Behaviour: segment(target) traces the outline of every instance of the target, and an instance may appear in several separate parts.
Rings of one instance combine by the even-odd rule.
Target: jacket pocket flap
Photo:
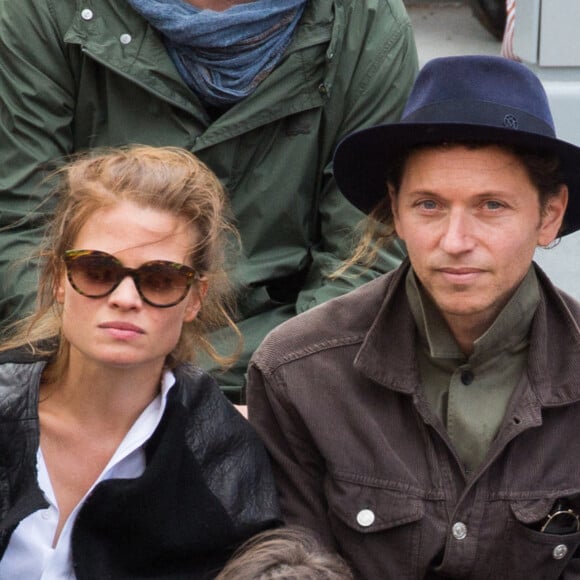
[[[580,490],[573,490],[567,489],[556,497],[538,498],[523,500],[514,500],[510,502],[511,510],[517,521],[525,525],[530,525],[546,518],[555,508],[555,504],[560,501],[565,501],[567,507],[571,508],[576,514],[580,514]]]
[[[516,519],[521,523],[525,525],[529,525],[544,519],[550,512],[555,500],[554,498],[540,498],[540,499],[512,501],[510,504],[511,510]]]
[[[392,528],[422,519],[424,512],[424,505],[421,499],[396,491],[379,487],[335,479],[331,481],[327,490],[327,494],[330,510],[345,524],[349,527],[363,533],[370,533]]]

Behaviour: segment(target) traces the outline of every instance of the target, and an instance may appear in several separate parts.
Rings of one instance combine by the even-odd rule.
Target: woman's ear
[[[183,318],[184,322],[190,322],[196,318],[202,306],[203,300],[208,292],[208,283],[207,279],[203,278],[198,280],[194,288],[192,289],[188,298]]]
[[[64,273],[59,278],[54,290],[54,297],[57,303],[62,304],[64,303],[65,290],[65,286],[66,282]]]

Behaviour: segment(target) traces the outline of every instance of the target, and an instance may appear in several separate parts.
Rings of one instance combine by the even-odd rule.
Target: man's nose
[[[464,209],[458,208],[450,211],[445,228],[441,238],[441,246],[443,250],[450,254],[456,254],[465,252],[473,249],[475,242],[475,225],[468,213]]]

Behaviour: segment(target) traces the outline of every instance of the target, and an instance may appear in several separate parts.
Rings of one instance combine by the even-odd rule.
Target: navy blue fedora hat
[[[580,148],[557,138],[547,97],[539,78],[524,65],[501,57],[471,55],[465,56],[437,58],[426,63],[419,73],[408,100],[400,122],[375,126],[352,133],[340,142],[334,155],[334,174],[341,191],[350,202],[367,214],[387,195],[386,183],[390,160],[406,149],[415,145],[459,141],[479,141],[510,145],[522,145],[538,151],[545,150],[557,154],[560,160],[563,180],[569,187],[569,200],[562,234],[568,234],[580,228]]]

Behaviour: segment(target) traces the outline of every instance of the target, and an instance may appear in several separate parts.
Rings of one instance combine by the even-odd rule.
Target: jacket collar
[[[556,288],[538,266],[534,264],[540,285],[540,302],[532,322],[529,351],[528,378],[532,390],[542,406],[556,406],[580,401],[580,309],[580,303]],[[420,383],[417,360],[415,352],[416,327],[405,291],[405,281],[410,265],[407,259],[397,270],[385,276],[384,299],[358,352],[354,362],[355,368],[373,381],[393,390],[409,394],[416,393]]]
[[[405,292],[405,279],[410,266],[408,258],[399,268],[385,277],[385,298],[370,328],[354,361],[355,368],[372,380],[391,389],[409,394],[415,391],[420,383],[414,345],[416,328]]]
[[[86,55],[150,92],[197,117],[209,128],[197,141],[195,151],[210,146],[236,133],[241,134],[286,116],[322,106],[328,96],[331,80],[330,55],[342,28],[341,0],[323,0],[309,1],[290,45],[283,60],[249,97],[243,100],[243,107],[235,105],[220,117],[220,123],[212,123],[199,112],[204,110],[199,101],[182,80],[165,48],[160,35],[138,14],[123,2],[120,8],[117,3],[103,0],[77,0],[75,14],[64,38],[67,43],[80,45]],[[87,9],[92,16],[87,20]],[[225,134],[224,126],[230,128]]]
[[[529,359],[529,369],[530,381],[542,406],[556,406],[580,401],[580,303],[555,287],[543,271],[536,265],[536,269],[540,283],[542,297],[532,324]]]
[[[44,360],[33,361],[33,357],[22,350],[3,353],[5,359],[0,366],[0,415],[4,424],[11,427],[0,436],[0,443],[5,447],[0,464],[0,474],[2,488],[8,490],[0,503],[0,556],[4,547],[2,533],[13,528],[24,518],[39,509],[49,506],[38,485],[36,474],[36,453],[39,445],[38,408],[38,391],[42,372],[46,364]]]

